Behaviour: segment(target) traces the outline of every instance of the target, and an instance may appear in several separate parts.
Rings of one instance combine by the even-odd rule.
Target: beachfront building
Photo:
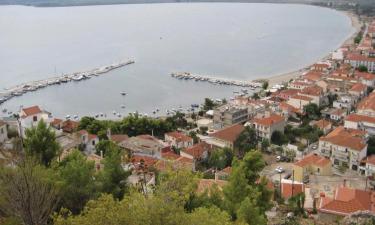
[[[367,56],[356,53],[350,53],[352,54],[348,54],[344,61],[345,63],[349,63],[352,67],[357,68],[360,66],[366,66],[369,72],[375,72],[375,58],[371,57],[367,57]]]
[[[314,175],[327,176],[332,175],[331,166],[331,161],[328,159],[322,156],[313,153],[306,156],[302,159],[295,163],[294,163],[293,167],[294,173],[294,180],[298,182],[303,182],[305,178],[309,176],[310,175]]]
[[[2,143],[6,140],[8,139],[7,129],[7,125],[4,121],[0,120],[0,143]]]
[[[360,164],[361,160],[365,158],[367,153],[367,132],[356,129],[347,128],[340,126],[331,132],[327,135],[319,139],[319,151],[320,155],[330,158],[331,162],[336,166],[344,166],[356,171],[357,171]]]
[[[244,106],[238,106],[227,104],[225,104],[214,109],[213,116],[213,123],[214,129],[220,129],[236,124],[243,123],[247,121],[249,117],[249,112],[248,107]]]
[[[262,118],[254,118],[254,119],[250,121],[251,126],[255,129],[258,137],[261,138],[265,138],[270,140],[272,135],[274,131],[279,131],[283,133],[286,123],[285,118],[279,115],[275,114],[271,114],[271,115],[260,117]]]
[[[165,142],[172,146],[176,148],[187,148],[193,145],[193,139],[190,137],[180,132],[176,131],[172,132],[170,132],[165,134]]]

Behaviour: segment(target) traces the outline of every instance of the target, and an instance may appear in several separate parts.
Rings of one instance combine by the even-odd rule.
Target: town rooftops
[[[299,95],[295,95],[290,98],[293,99],[294,99],[306,101],[310,101],[314,100],[310,97]]]
[[[323,89],[320,87],[315,85],[313,86],[306,87],[302,90],[301,94],[313,96],[321,96],[323,92]]]
[[[346,59],[356,61],[362,61],[375,62],[375,58],[367,57],[367,56],[356,53],[350,53],[352,54],[348,54],[346,58]]]
[[[308,165],[324,166],[330,163],[330,160],[324,157],[323,157],[313,153],[306,156],[302,159],[295,163],[293,164],[300,167],[310,166]]]
[[[272,114],[268,117],[260,118],[255,118],[253,119],[253,123],[259,124],[265,126],[271,126],[271,125],[279,123],[285,120],[284,117],[281,116],[276,114]]]
[[[364,139],[364,137],[367,133],[364,131],[359,130],[355,129],[345,128],[343,126],[339,126],[341,127],[338,127],[327,135],[328,136],[322,137],[319,139],[322,141],[329,142],[335,145],[341,146],[343,147],[347,147],[354,150],[360,151],[366,147],[367,145]]]
[[[349,90],[349,91],[356,92],[365,92],[367,90],[367,86],[365,84],[359,83],[357,83],[353,85]]]
[[[71,133],[77,129],[79,125],[79,123],[75,121],[69,120],[67,120],[62,123],[62,128],[64,132]]]
[[[178,142],[188,142],[193,140],[192,138],[182,133],[177,131],[173,131],[173,132],[166,133],[165,135],[172,137]]]
[[[332,125],[331,122],[328,121],[324,119],[322,119],[320,120],[315,122],[313,125],[318,127],[318,128],[322,130]]]
[[[282,179],[281,184],[281,193],[284,198],[287,199],[300,193],[303,193],[305,188],[305,185],[302,183],[298,183],[300,182],[290,180]]]
[[[42,112],[42,110],[38,107],[40,106],[31,106],[33,107],[23,108],[22,111],[23,113],[26,117],[34,115]]]
[[[244,129],[244,126],[240,124],[236,124],[236,125],[231,126],[218,131],[214,133],[210,134],[210,136],[215,138],[230,142],[235,142]]]
[[[345,118],[346,121],[359,122],[363,122],[374,123],[375,125],[375,117],[373,117],[357,114],[354,113],[349,115]]]
[[[360,72],[356,71],[355,74],[356,77],[361,79],[368,80],[375,80],[375,74],[363,72]]]
[[[357,106],[357,110],[370,110],[368,109],[375,111],[375,92],[372,92],[369,96],[365,98],[361,101],[359,102]]]
[[[111,134],[110,136],[110,140],[116,143],[120,143],[128,139],[129,137],[128,135],[122,134]]]
[[[312,70],[313,71],[310,71],[303,75],[303,78],[306,79],[313,81],[317,81],[321,79],[322,75],[323,75],[322,72],[320,72]]]
[[[374,212],[374,198],[375,193],[372,191],[367,191],[355,189],[350,188],[341,186],[337,189],[334,194],[333,198],[328,197],[324,196],[322,197],[319,206],[319,211],[343,216],[349,215],[356,212],[361,211],[367,211]]]
[[[87,135],[88,139],[88,140],[92,140],[98,138],[98,136],[94,134],[90,134],[88,131],[84,130],[81,130],[77,132],[82,136]]]

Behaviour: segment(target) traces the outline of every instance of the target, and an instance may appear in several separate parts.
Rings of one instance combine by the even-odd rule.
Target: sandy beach
[[[277,84],[281,84],[281,83],[290,81],[290,80],[300,76],[305,72],[308,71],[311,66],[311,65],[305,67],[298,70],[278,75],[268,78],[269,84],[271,86]],[[345,11],[342,13],[345,13],[351,20],[352,25],[355,29],[355,31],[349,38],[345,40],[341,46],[347,45],[353,43],[355,37],[360,30],[362,25],[360,20],[358,16],[351,12]],[[331,53],[328,54],[328,55],[319,60],[319,61],[323,61],[328,59],[331,55]]]

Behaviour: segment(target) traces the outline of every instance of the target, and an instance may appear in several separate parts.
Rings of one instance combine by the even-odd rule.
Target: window
[[[92,145],[95,145],[95,140],[92,140]]]
[[[4,129],[2,127],[0,130],[0,134],[4,134]]]
[[[34,116],[33,119],[34,122],[38,121],[37,120],[37,116]]]

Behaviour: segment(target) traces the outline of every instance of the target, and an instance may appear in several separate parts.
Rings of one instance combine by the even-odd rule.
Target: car
[[[276,156],[276,161],[281,161],[282,157],[280,156]]]
[[[279,173],[283,173],[285,171],[282,167],[278,167],[274,170]]]
[[[316,145],[312,145],[312,149],[315,150],[319,147]]]

